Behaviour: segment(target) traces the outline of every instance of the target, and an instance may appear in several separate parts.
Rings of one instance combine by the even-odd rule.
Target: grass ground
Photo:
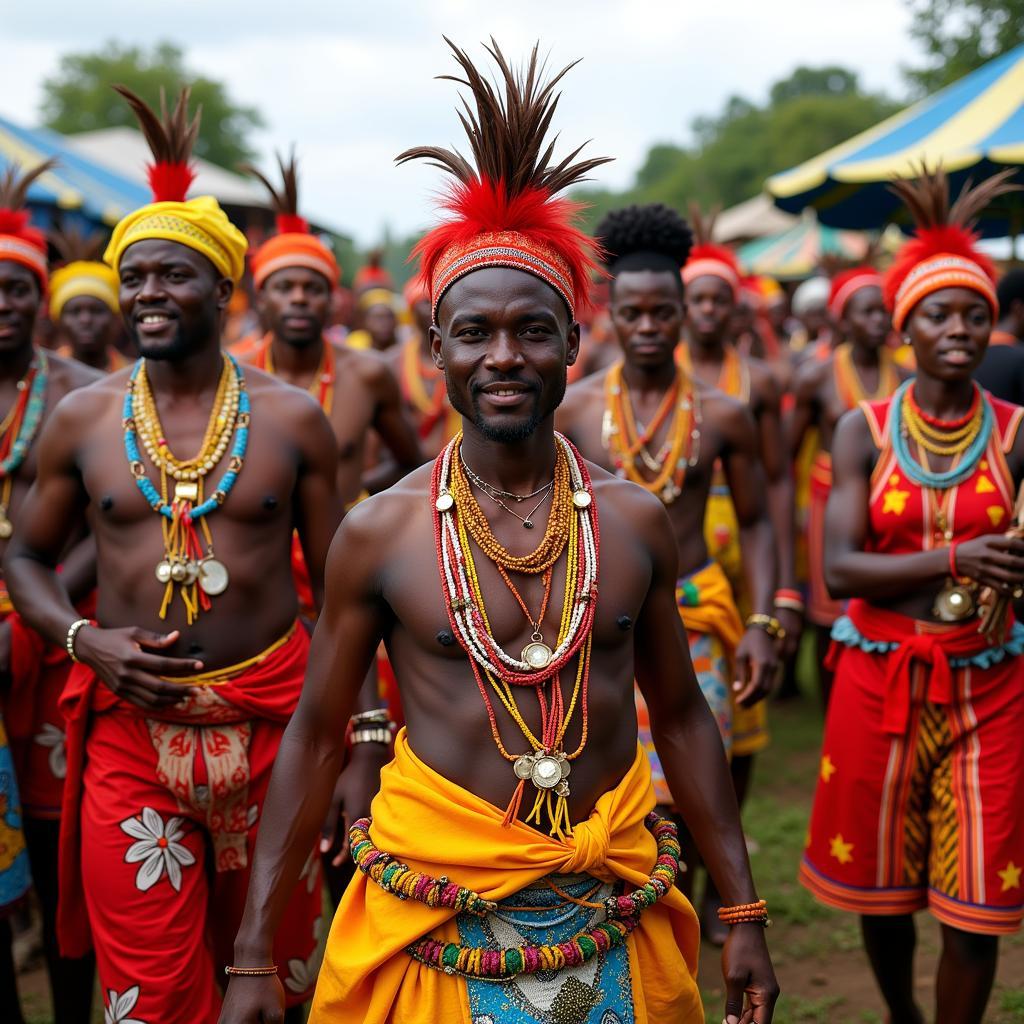
[[[774,705],[771,710],[772,746],[757,760],[755,780],[744,818],[746,831],[759,847],[752,860],[759,893],[768,900],[774,925],[767,935],[783,993],[775,1015],[775,1024],[883,1024],[883,1009],[861,948],[856,917],[836,912],[817,904],[796,882],[796,870],[802,850],[817,771],[822,722],[816,699],[806,693],[802,699]],[[1024,1020],[1024,935],[1003,939],[996,985],[986,1017],[986,1024],[1022,1024]],[[924,914],[918,916],[920,936],[916,976],[919,1000],[932,1020],[932,987],[940,937],[935,923]],[[718,950],[707,946],[702,950],[700,976],[708,1024],[719,1024],[723,1017],[724,1003]],[[52,1024],[42,971],[37,971],[22,979],[23,1000],[29,1024]],[[810,678],[812,667],[804,663],[801,677]],[[101,1009],[94,1019],[103,1024]]]

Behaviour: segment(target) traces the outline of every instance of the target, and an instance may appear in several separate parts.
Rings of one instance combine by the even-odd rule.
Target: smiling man
[[[308,647],[307,631],[296,627],[297,604],[290,563],[291,535],[297,526],[318,596],[329,540],[337,522],[336,449],[329,426],[313,399],[253,369],[244,371],[221,351],[221,317],[243,268],[246,241],[211,197],[185,201],[191,138],[186,93],[164,124],[128,92],[157,158],[150,175],[156,200],[118,223],[105,256],[118,273],[121,311],[143,357],[134,365],[74,394],[55,411],[40,438],[38,480],[23,506],[6,565],[12,595],[25,620],[77,660],[61,702],[68,721],[68,773],[62,821],[60,939],[65,954],[80,954],[94,944],[109,1018],[179,1024],[211,1024],[219,1014],[218,982],[241,911],[255,831],[281,734],[298,698]],[[307,999],[318,946],[319,878],[312,839],[305,850],[306,875],[292,893],[278,940],[291,1004]],[[79,617],[55,569],[66,539],[84,514],[97,548],[98,601],[95,621]]]
[[[426,236],[419,248],[432,306],[431,349],[465,427],[433,463],[357,507],[343,522],[329,558],[326,597],[303,694],[277,761],[245,916],[236,943],[236,969],[221,1018],[227,1024],[273,1021],[282,1003],[271,940],[329,800],[349,714],[378,640],[385,638],[407,715],[369,820],[352,829],[353,854],[361,870],[337,910],[310,1020],[319,1024],[526,1022],[560,1020],[616,1022],[704,1021],[695,978],[698,933],[692,908],[674,885],[679,853],[674,826],[655,815],[648,760],[638,745],[633,693],[635,676],[651,705],[655,736],[670,782],[733,909],[736,924],[725,955],[728,1019],[736,1024],[747,992],[758,1024],[769,1022],[777,991],[763,935],[764,905],[756,900],[718,731],[693,676],[675,603],[677,552],[660,502],[587,462],[554,428],[554,416],[580,343],[576,311],[587,294],[593,262],[590,242],[574,225],[575,205],[555,195],[602,161],[549,165],[543,139],[557,97],[534,56],[518,75],[492,45],[500,73],[500,95],[460,49],[454,52],[476,104],[469,108],[476,168],[457,154],[434,148],[411,149],[399,158],[437,160],[457,178],[446,203],[451,218]]]

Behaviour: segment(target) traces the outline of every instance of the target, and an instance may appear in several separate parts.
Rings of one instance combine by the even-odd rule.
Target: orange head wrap
[[[869,266],[860,266],[843,271],[832,278],[828,304],[829,311],[837,321],[842,319],[847,305],[856,293],[865,288],[882,286],[882,278],[877,270]]]
[[[41,290],[45,291],[48,282],[47,259],[47,245],[45,235],[29,223],[29,213],[24,207],[29,186],[34,180],[54,166],[56,161],[51,159],[22,175],[15,165],[10,166],[0,182],[0,261],[14,262],[28,269],[38,278]]]

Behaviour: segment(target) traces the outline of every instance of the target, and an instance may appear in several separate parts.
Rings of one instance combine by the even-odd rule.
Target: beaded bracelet
[[[350,736],[350,743],[352,746],[363,743],[376,743],[389,745],[391,741],[391,732],[389,727],[385,725],[377,727],[362,727],[353,730]]]
[[[277,973],[278,969],[276,965],[271,965],[264,967],[258,967],[248,968],[229,966],[224,966],[224,974],[231,976],[251,976],[256,977],[273,975]]]
[[[718,917],[722,922],[730,925],[744,923],[757,923],[766,927],[770,924],[766,900],[758,900],[757,902],[729,907],[721,907],[718,911]]]
[[[775,607],[790,610],[800,614],[805,611],[805,603],[802,596],[799,591],[785,588],[779,588],[774,595],[774,603]]]

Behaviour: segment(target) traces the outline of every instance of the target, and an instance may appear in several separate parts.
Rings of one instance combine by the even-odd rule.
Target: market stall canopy
[[[778,207],[793,214],[812,206],[823,225],[848,229],[878,229],[891,221],[906,222],[908,215],[885,186],[894,177],[914,178],[922,161],[932,168],[941,163],[949,173],[955,191],[969,178],[979,180],[1007,166],[1024,167],[1024,43],[944,89],[805,163],[767,179],[766,188]],[[1024,199],[1016,193],[995,204],[978,226],[985,237],[1003,237],[1024,232]]]
[[[45,129],[28,129],[0,116],[0,174],[13,162],[28,171],[52,156],[58,159],[58,165],[35,180],[28,190],[28,201],[37,221],[46,226],[53,222],[59,211],[69,212],[95,225],[112,226],[123,216],[148,201],[149,191],[144,182],[139,182],[103,161],[96,161],[69,145],[66,137]]]
[[[812,214],[807,214],[788,230],[774,235],[754,240],[739,248],[737,255],[745,270],[752,275],[772,277],[781,280],[797,280],[806,278],[817,272],[823,256],[831,256],[852,264],[863,259],[869,250],[869,238],[863,233],[836,229],[819,224]]]
[[[134,128],[114,127],[65,136],[65,141],[72,149],[87,158],[110,168],[117,168],[148,191],[145,166],[152,160],[152,155],[143,135]],[[265,191],[257,182],[199,158],[192,159],[196,176],[188,196],[211,195],[222,204],[262,209],[270,209]]]
[[[742,242],[771,235],[775,235],[787,230],[798,222],[798,218],[777,208],[768,195],[762,193],[723,211],[715,219],[713,231],[713,241],[724,244]]]

